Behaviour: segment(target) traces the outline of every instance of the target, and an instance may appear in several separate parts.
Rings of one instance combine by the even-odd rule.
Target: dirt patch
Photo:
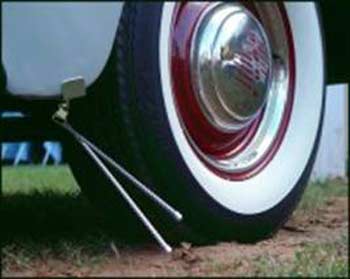
[[[124,263],[119,260],[112,260],[94,271],[92,275],[101,275],[105,276],[114,275],[170,275],[203,275],[207,274],[218,275],[232,275],[233,269],[239,274],[243,274],[249,269],[251,260],[268,255],[274,257],[278,256],[284,260],[287,260],[293,256],[296,250],[308,243],[317,242],[326,242],[333,239],[348,230],[348,221],[347,198],[336,198],[327,203],[327,207],[318,209],[316,214],[311,216],[307,216],[300,214],[295,214],[287,224],[272,238],[253,245],[241,244],[233,242],[219,243],[214,246],[192,247],[187,243],[176,249],[172,255],[161,255],[156,251],[151,252],[146,250],[129,252],[125,253],[126,257],[133,260]],[[229,274],[224,271],[226,263],[229,267],[227,270]],[[214,270],[216,265],[219,270]]]
[[[25,181],[31,181],[32,186],[39,187],[44,194],[34,194],[23,192],[25,188],[18,180],[19,171],[17,170],[5,185],[4,198],[2,204],[4,212],[2,221],[3,231],[7,237],[2,248],[2,276],[29,276],[33,277],[44,276],[200,276],[208,275],[225,276],[318,276],[325,277],[333,276],[348,277],[348,181],[336,180],[308,186],[298,208],[285,226],[272,238],[250,245],[233,242],[224,242],[208,246],[193,246],[189,243],[182,243],[169,255],[162,252],[157,245],[125,243],[120,241],[106,230],[101,229],[99,218],[95,211],[83,197],[76,192],[68,191],[72,181],[68,180],[57,190],[56,175],[45,176],[42,181],[50,181],[55,190],[54,194],[48,191],[48,186],[43,189],[41,180],[33,181],[25,171]],[[15,190],[12,185],[18,186]]]
[[[328,200],[325,205],[317,209],[311,214],[306,214],[301,210],[296,211],[287,224],[272,238],[265,240],[253,245],[241,244],[234,242],[226,242],[211,246],[192,247],[191,243],[184,243],[171,254],[163,254],[156,245],[146,245],[135,248],[118,248],[114,243],[110,243],[109,256],[97,264],[83,265],[81,267],[73,266],[63,259],[37,258],[32,260],[30,270],[18,270],[14,267],[11,271],[2,275],[7,276],[109,276],[173,276],[236,275],[254,274],[254,263],[263,257],[285,262],[290,261],[298,250],[312,243],[326,243],[333,240],[341,235],[346,235],[348,230],[348,197],[335,197]]]

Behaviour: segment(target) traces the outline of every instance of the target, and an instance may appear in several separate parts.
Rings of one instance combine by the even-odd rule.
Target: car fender
[[[69,78],[80,76],[84,78],[87,86],[91,85],[101,74],[110,54],[116,33],[123,6],[123,2],[13,2],[2,2],[2,62],[6,75],[6,91],[13,95],[18,95],[26,97],[31,96],[38,98],[50,98],[59,96],[62,81]]]

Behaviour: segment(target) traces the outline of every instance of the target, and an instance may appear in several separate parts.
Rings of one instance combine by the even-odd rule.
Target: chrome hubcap
[[[210,7],[202,16],[197,25],[193,38],[191,50],[191,70],[192,82],[201,108],[210,123],[221,131],[235,131],[247,126],[256,118],[266,102],[271,83],[272,54],[267,36],[262,26],[252,13],[239,4],[221,4]]]
[[[225,179],[240,180],[253,176],[267,166],[280,146],[286,134],[293,105],[295,78],[295,59],[293,37],[285,7],[280,3],[242,1],[233,3],[225,3],[191,2],[178,5],[173,19],[172,34],[171,68],[173,80],[172,84],[178,115],[187,138],[199,158],[213,171]]]

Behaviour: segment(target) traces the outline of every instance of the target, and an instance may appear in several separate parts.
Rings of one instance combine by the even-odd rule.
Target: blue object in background
[[[44,157],[42,161],[42,165],[46,165],[50,156],[53,160],[55,165],[59,164],[62,160],[62,147],[60,143],[59,142],[55,142],[46,141],[43,145],[45,149],[45,153]]]
[[[19,143],[3,143],[2,146],[2,151],[1,158],[2,160],[13,161],[13,165],[17,165],[22,161],[29,162],[30,160],[29,152],[30,150],[30,143],[26,142],[23,142]]]
[[[29,154],[30,148],[30,143],[26,142],[21,142],[17,143],[3,143],[2,146],[1,159],[3,160],[12,161],[13,159],[13,165],[17,165],[22,161],[29,162],[30,160]],[[3,112],[0,116],[5,118],[9,117],[23,117],[22,113],[16,112]]]
[[[28,163],[32,162],[31,154],[31,150],[32,144],[29,142],[21,142],[15,143],[5,142],[1,144],[1,160],[3,161],[12,162],[12,165],[16,166],[22,162]],[[41,161],[41,165],[47,165],[49,159],[51,158],[56,165],[62,162],[62,145],[58,142],[44,141],[43,146],[45,153]],[[16,112],[3,112],[0,117],[23,117],[22,113]]]

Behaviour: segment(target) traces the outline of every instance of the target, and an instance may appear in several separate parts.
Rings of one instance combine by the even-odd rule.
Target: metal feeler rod
[[[142,191],[150,198],[157,203],[169,214],[177,221],[180,222],[183,217],[181,213],[175,209],[162,199],[159,196],[149,189],[141,182],[135,177],[127,171],[120,165],[113,160],[112,158],[107,155],[92,143],[80,134],[75,131],[68,123],[63,123],[65,124],[60,124],[68,130],[79,140],[84,142],[99,155],[112,166],[126,177],[138,187]]]
[[[137,205],[121,185],[114,177],[111,173],[103,163],[88,145],[88,144],[83,141],[79,141],[83,147],[99,166],[101,169],[109,179],[115,186],[126,201],[148,229],[157,241],[166,252],[171,253],[172,249],[165,241],[152,224]]]

